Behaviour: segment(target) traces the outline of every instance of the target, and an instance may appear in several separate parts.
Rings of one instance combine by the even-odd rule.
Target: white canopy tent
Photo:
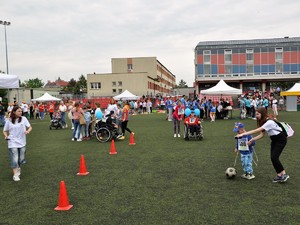
[[[241,95],[242,93],[242,89],[237,89],[230,86],[225,83],[224,80],[220,80],[216,85],[210,88],[205,90],[201,90],[201,94],[214,95]]]
[[[61,99],[55,97],[46,92],[44,95],[38,98],[34,99],[31,100],[33,101],[37,101],[41,102],[50,101],[61,101]]]
[[[280,93],[281,96],[286,96],[286,111],[297,111],[297,100],[299,95],[300,97],[300,83],[295,83],[293,87],[286,91]]]
[[[4,74],[0,74],[0,89],[18,88],[19,88],[19,80],[18,76],[14,75]]]
[[[124,91],[124,92],[118,95],[113,97],[114,100],[136,100],[140,99],[140,97],[133,94],[127,90]]]

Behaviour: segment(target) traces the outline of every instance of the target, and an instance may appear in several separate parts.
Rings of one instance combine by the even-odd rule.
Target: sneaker
[[[21,168],[19,168],[21,167],[17,168],[17,170],[15,174],[15,176],[19,176],[18,177],[21,175]]]
[[[119,139],[124,136],[121,134],[120,134],[115,138]]]
[[[176,134],[174,134],[174,139],[176,136]]]
[[[120,140],[124,140],[125,138],[125,136],[120,136],[122,137],[118,138]]]
[[[78,141],[76,142],[81,142],[83,140],[80,138],[76,140]]]
[[[75,141],[75,138],[72,138],[72,141]]]
[[[248,174],[247,177],[248,180],[254,179],[256,177],[252,174]]]
[[[180,134],[179,134],[176,136],[180,138]]]
[[[74,130],[74,127],[73,127],[70,129]]]
[[[16,181],[20,181],[20,177],[19,176],[15,174],[13,177],[13,180]]]
[[[289,179],[289,175],[285,174],[281,176],[275,176],[277,177],[273,179],[273,183],[284,182],[288,181],[286,180]]]
[[[248,179],[247,174],[243,174],[242,173],[241,178]]]

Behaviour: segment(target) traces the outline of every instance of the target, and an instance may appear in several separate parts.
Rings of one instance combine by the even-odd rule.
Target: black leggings
[[[122,122],[121,126],[123,135],[125,135],[125,131],[126,129],[129,133],[133,133],[132,132],[128,127],[127,129],[127,125],[128,121],[122,121]]]
[[[280,134],[272,136],[270,136],[271,140],[272,140],[271,145],[271,159],[273,166],[278,174],[282,172],[284,169],[279,159],[280,156],[283,150],[287,143],[287,137],[281,132]]]

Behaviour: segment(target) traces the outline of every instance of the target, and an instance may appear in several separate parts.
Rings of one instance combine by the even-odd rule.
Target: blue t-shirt
[[[264,99],[263,101],[263,105],[266,107],[268,107],[269,102],[268,99]]]

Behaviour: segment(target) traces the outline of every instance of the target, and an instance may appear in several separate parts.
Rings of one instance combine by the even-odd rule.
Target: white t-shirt
[[[277,123],[272,120],[268,120],[265,124],[262,125],[262,127],[268,134],[268,136],[278,135],[282,130],[281,127],[278,126]]]
[[[116,104],[110,104],[106,107],[108,108],[105,110],[105,116],[111,112],[109,111],[114,111],[115,113],[115,115],[118,109]]]
[[[278,100],[274,99],[272,101],[272,107],[276,107],[277,105],[277,101]]]
[[[25,114],[26,111],[27,113],[28,111],[28,105],[26,103],[22,103],[24,104],[20,104],[22,105],[20,106]]]
[[[59,111],[62,112],[66,112],[67,110],[67,106],[65,105],[60,105],[59,107]]]
[[[30,124],[26,117],[22,117],[22,119],[20,123],[18,123],[18,118],[16,119],[15,124],[12,123],[10,118],[8,121],[6,121],[3,131],[5,131],[9,133],[8,139],[9,137],[8,144],[8,148],[21,148],[25,146],[26,146],[26,133],[25,135],[26,128],[30,127]]]

